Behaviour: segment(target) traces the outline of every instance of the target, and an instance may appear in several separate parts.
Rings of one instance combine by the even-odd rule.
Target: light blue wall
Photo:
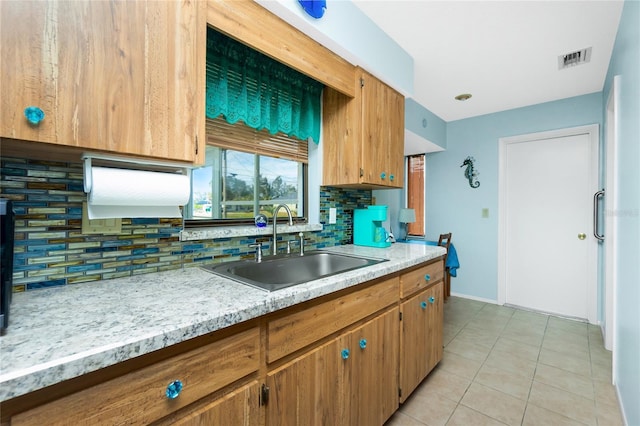
[[[632,425],[640,425],[640,218],[640,22],[640,2],[627,0],[624,5],[620,24],[604,88],[603,105],[606,105],[614,76],[620,75],[619,121],[619,166],[617,172],[617,180],[619,184],[619,211],[611,213],[618,215],[618,231],[616,235],[618,259],[617,272],[618,282],[615,296],[616,306],[616,349],[614,354],[617,373],[614,378],[617,385],[627,424]]]
[[[447,123],[447,151],[426,155],[426,239],[435,239],[440,233],[453,232],[452,241],[456,248],[461,264],[457,277],[452,280],[452,292],[492,301],[497,301],[498,199],[498,138],[600,123],[603,117],[602,93],[591,94],[492,114]],[[476,189],[471,189],[460,166],[467,156],[474,156],[481,186]],[[489,218],[481,218],[483,208],[489,208]]]
[[[405,128],[443,148],[446,148],[446,122],[415,101],[414,99],[408,98],[405,101]],[[426,128],[423,124],[423,120],[426,120]]]

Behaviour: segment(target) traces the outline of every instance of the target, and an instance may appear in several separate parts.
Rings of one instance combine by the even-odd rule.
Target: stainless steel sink
[[[386,259],[367,258],[322,251],[310,251],[301,256],[297,254],[280,255],[265,257],[259,263],[253,260],[245,260],[228,262],[215,265],[203,266],[204,269],[218,275],[267,291],[273,291],[325,277],[384,262]]]

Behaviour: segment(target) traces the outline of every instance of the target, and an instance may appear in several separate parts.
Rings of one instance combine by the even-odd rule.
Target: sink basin
[[[270,256],[265,258],[259,263],[253,260],[245,260],[229,262],[215,265],[203,266],[204,269],[218,275],[267,291],[273,291],[325,277],[384,262],[387,259],[379,259],[359,257],[323,251],[311,251],[302,256],[295,254]]]

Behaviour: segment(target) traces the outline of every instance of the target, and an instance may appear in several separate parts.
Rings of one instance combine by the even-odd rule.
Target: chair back
[[[444,234],[440,234],[438,242],[438,245],[444,247],[448,250],[450,245],[452,233],[448,233]]]

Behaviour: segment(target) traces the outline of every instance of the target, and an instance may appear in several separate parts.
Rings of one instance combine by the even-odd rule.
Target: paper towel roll
[[[90,219],[102,218],[161,217],[181,217],[179,206],[186,204],[190,196],[190,180],[188,176],[179,174],[99,167],[93,167],[91,171],[92,175],[92,184],[88,199],[88,215]]]

